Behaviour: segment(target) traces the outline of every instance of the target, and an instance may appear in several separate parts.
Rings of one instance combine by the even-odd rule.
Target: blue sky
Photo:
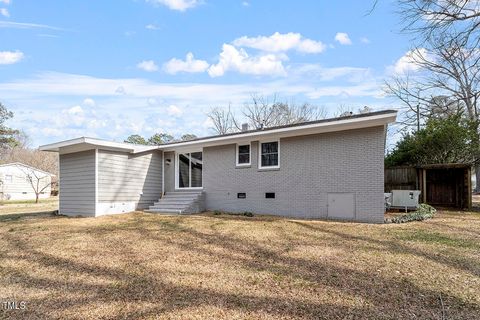
[[[13,127],[22,129],[30,136],[33,146],[81,136],[88,136],[120,141],[132,134],[151,135],[156,132],[166,132],[178,136],[184,133],[193,133],[200,136],[213,133],[205,113],[212,107],[230,105],[239,114],[252,93],[271,97],[274,93],[281,99],[299,103],[306,102],[325,107],[332,116],[341,104],[357,109],[367,104],[374,109],[397,108],[396,103],[382,94],[382,84],[385,78],[414,68],[405,56],[409,49],[408,37],[399,34],[399,22],[394,1],[382,0],[371,14],[366,15],[374,1],[356,1],[180,0],[56,1],[0,0],[0,101],[16,114],[9,124]]]

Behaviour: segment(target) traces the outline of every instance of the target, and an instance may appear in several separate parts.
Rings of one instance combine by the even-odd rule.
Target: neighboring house
[[[49,198],[51,193],[51,180],[55,175],[21,163],[15,162],[17,163],[12,163],[0,165],[0,200],[36,200],[36,192],[40,193],[38,198],[42,199]]]
[[[380,223],[384,221],[384,156],[387,125],[396,120],[396,111],[389,110],[270,128],[253,130],[155,146],[144,146],[107,141],[84,137],[42,146],[40,150],[60,153],[60,214],[98,216],[149,208],[150,212],[169,212],[186,213],[207,210],[221,210],[231,212],[249,211],[261,214],[269,214],[300,218],[328,218]]]

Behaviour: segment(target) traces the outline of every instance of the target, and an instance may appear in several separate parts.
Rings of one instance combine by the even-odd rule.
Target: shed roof
[[[429,164],[416,166],[417,168],[428,169],[450,169],[457,168],[461,169],[466,168],[471,168],[472,166],[472,164],[464,163],[444,163],[446,164],[440,163],[442,164]]]

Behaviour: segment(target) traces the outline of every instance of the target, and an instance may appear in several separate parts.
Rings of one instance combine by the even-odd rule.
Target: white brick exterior
[[[257,213],[278,215],[301,218],[328,218],[327,192],[350,192],[355,194],[355,221],[379,223],[383,222],[384,214],[383,208],[384,154],[385,133],[384,126],[362,129],[281,139],[281,165],[279,170],[265,171],[258,169],[258,141],[252,142],[252,165],[247,168],[236,168],[235,163],[235,144],[204,148],[204,189],[206,197],[206,207],[210,210],[222,210],[235,212],[250,211]],[[265,199],[265,192],[276,192],[276,199]],[[237,199],[238,192],[246,192],[246,199]]]

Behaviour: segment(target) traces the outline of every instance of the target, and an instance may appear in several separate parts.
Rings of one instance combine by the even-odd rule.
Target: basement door
[[[355,216],[355,197],[354,193],[327,193],[328,201],[328,218],[350,220],[354,220]]]

